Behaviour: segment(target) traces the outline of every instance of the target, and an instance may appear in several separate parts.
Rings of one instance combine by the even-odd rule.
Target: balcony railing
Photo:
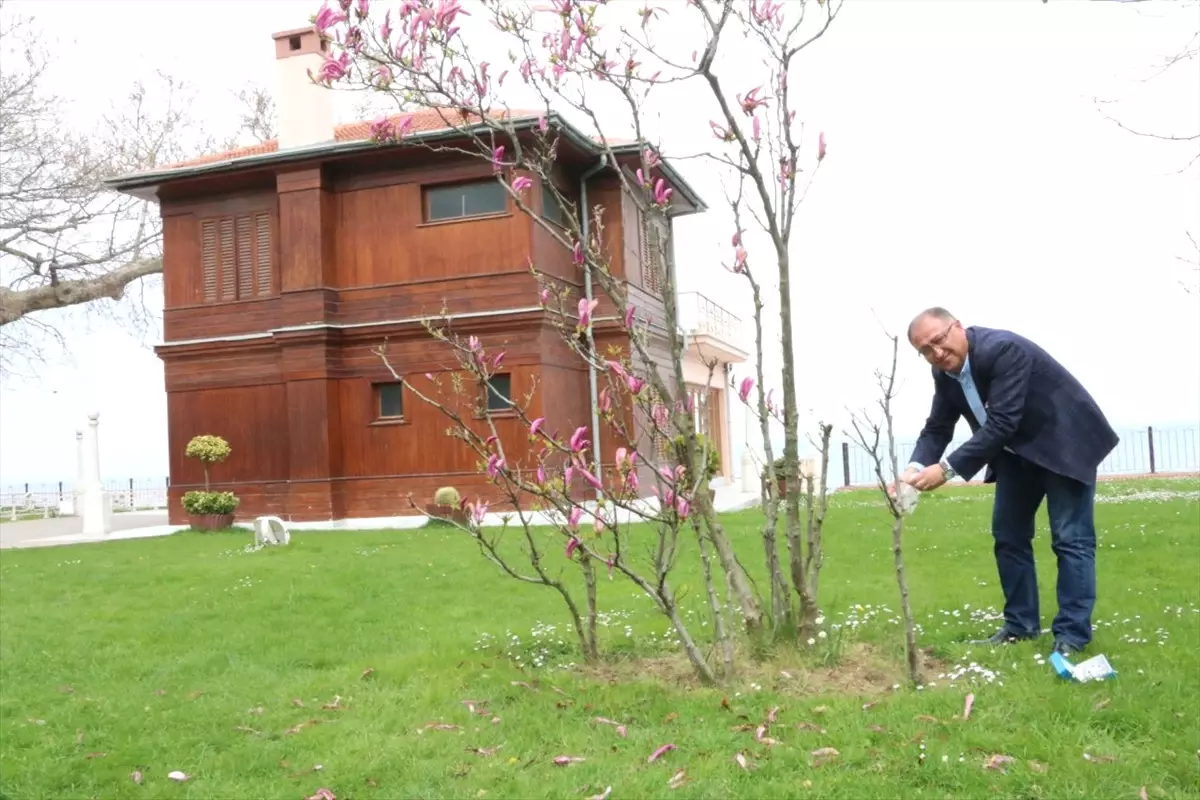
[[[682,330],[691,335],[709,335],[731,345],[742,347],[742,323],[741,319],[717,303],[699,292],[685,292],[679,294],[679,323]]]

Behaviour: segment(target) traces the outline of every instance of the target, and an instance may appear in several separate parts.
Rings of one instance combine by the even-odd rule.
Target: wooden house
[[[546,416],[548,429],[567,431],[592,422],[593,399],[586,364],[568,349],[542,307],[529,263],[578,286],[582,280],[568,253],[511,202],[484,160],[435,153],[411,143],[455,137],[437,112],[417,113],[406,144],[385,147],[371,142],[367,123],[334,125],[331,92],[309,82],[325,48],[312,28],[275,34],[279,139],[161,169],[111,179],[113,189],[158,202],[164,225],[164,342],[156,349],[164,364],[168,400],[171,522],[185,522],[180,496],[202,485],[201,465],[184,458],[184,445],[194,434],[213,433],[229,439],[234,454],[212,472],[214,486],[240,495],[239,519],[270,513],[296,521],[383,517],[414,513],[406,497],[423,506],[438,487],[452,485],[466,496],[489,495],[472,451],[446,436],[447,422],[440,412],[409,395],[371,351],[387,338],[390,361],[407,376],[444,372],[454,366],[452,354],[432,341],[422,321],[445,313],[457,334],[479,336],[487,347],[506,349],[505,372],[495,377],[488,402],[508,448],[524,448],[527,437],[503,400],[533,392],[533,416]],[[605,149],[561,119],[550,118],[561,134],[554,180],[573,201],[604,206],[604,234],[615,274],[627,282],[634,303],[658,320],[663,319],[661,292],[646,267],[648,234],[670,237],[670,230],[648,231],[637,200],[625,193],[611,165],[599,166]],[[697,382],[698,351],[727,363],[745,360],[716,304],[699,296],[681,299],[693,320],[685,372]],[[719,370],[708,393],[698,389],[697,419],[728,455],[725,377]],[[703,212],[703,202],[666,162],[657,170],[674,188],[671,216]],[[597,347],[623,342],[610,303],[597,308]],[[563,212],[537,185],[532,196],[547,218]],[[537,114],[513,115],[512,123],[520,132],[535,126]],[[617,158],[636,164],[637,149],[617,147]],[[616,444],[601,438],[604,461],[611,461]]]

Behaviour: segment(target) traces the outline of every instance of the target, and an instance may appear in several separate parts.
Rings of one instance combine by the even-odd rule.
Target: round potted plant
[[[460,494],[454,487],[442,487],[436,491],[432,502],[426,506],[426,513],[431,519],[448,521],[463,525],[467,523],[468,516],[467,512],[463,506]]]
[[[235,510],[240,501],[232,491],[214,492],[210,490],[209,466],[226,461],[231,453],[231,448],[227,441],[218,435],[198,435],[190,440],[185,451],[186,457],[198,459],[202,464],[204,475],[204,491],[188,491],[182,499],[183,506],[189,515],[191,527],[196,530],[207,531],[227,529],[233,524]]]

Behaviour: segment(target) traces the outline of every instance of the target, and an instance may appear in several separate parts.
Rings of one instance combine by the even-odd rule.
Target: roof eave
[[[387,146],[368,139],[345,142],[325,142],[308,146],[215,161],[203,164],[116,176],[102,181],[106,187],[147,200],[157,200],[157,190],[162,184],[172,181],[218,174],[233,170],[268,166],[323,157],[347,155]],[[549,112],[547,123],[556,123],[563,135],[581,150],[599,156],[611,150],[614,156],[640,153],[638,144],[606,146],[587,137],[556,112]],[[699,195],[668,162],[662,161],[658,167],[695,209],[697,214],[708,209]],[[480,122],[466,129],[450,128],[411,134],[406,141],[415,139],[424,142],[457,138],[488,123]],[[515,131],[527,130],[537,124],[536,117],[520,117],[509,121]]]

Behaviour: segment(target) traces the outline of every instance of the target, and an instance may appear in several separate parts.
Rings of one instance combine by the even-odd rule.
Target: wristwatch
[[[945,478],[947,481],[953,479],[957,474],[955,470],[950,465],[946,458],[942,458],[939,462],[939,466],[943,469]]]

